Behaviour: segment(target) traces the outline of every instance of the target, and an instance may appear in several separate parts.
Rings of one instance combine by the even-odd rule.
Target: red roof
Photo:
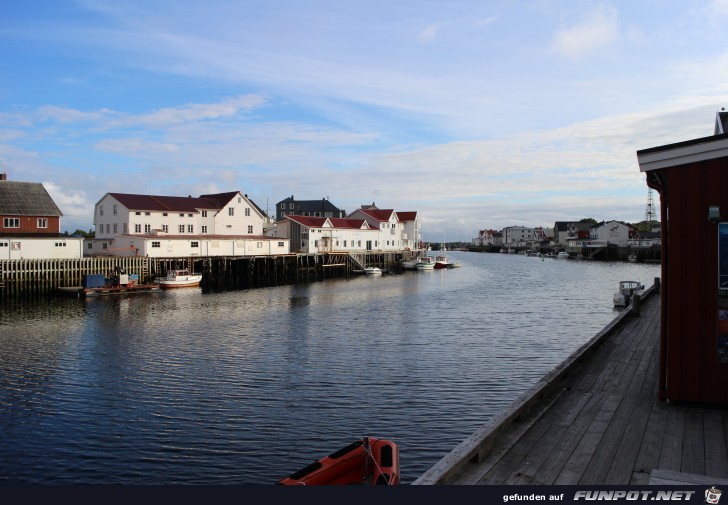
[[[234,197],[238,192],[215,195],[206,195],[198,198],[190,197],[163,196],[114,193],[108,193],[114,198],[130,210],[139,211],[181,212],[190,213],[196,212],[201,209],[216,210],[220,209]],[[221,203],[225,196],[230,195],[229,199],[223,203]]]
[[[415,220],[417,216],[417,212],[415,211],[404,211],[402,212],[397,212],[397,215],[400,221],[413,221]]]

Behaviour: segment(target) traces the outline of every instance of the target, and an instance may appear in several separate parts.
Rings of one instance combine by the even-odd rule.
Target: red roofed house
[[[381,245],[380,250],[402,250],[419,248],[421,243],[421,222],[417,212],[402,212],[398,213],[391,209],[379,209],[373,204],[369,206],[363,206],[347,216],[348,219],[364,219],[371,227],[381,231]]]
[[[245,195],[235,192],[184,197],[114,193],[108,193],[95,204],[94,222],[96,226],[96,237],[87,242],[86,255],[106,254],[119,256],[140,255],[155,257],[231,256],[285,254],[289,252],[288,240],[268,237],[263,234],[263,226],[267,219],[265,213]]]

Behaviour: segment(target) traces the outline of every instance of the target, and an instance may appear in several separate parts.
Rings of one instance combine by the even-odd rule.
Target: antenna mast
[[[653,221],[657,221],[656,211],[654,205],[652,188],[648,188],[648,198],[645,212],[644,221],[649,222]]]

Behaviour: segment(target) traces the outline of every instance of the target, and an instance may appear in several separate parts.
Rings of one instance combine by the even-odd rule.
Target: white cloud
[[[578,58],[608,45],[617,39],[619,30],[618,23],[618,11],[612,6],[601,4],[576,25],[561,30],[556,33],[552,48],[557,52],[572,58]]]

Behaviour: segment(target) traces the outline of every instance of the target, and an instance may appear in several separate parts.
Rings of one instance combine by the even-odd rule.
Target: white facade
[[[123,236],[116,236],[114,241],[117,248],[115,255],[120,256],[129,256],[136,255],[154,258],[172,257],[219,256],[264,256],[289,254],[289,240],[280,238],[273,239],[261,236],[252,237],[242,236],[238,237],[230,236],[195,236],[185,237],[160,235],[156,236]]]
[[[14,259],[80,259],[83,255],[83,238],[61,236],[57,237],[0,237],[0,260]]]
[[[238,191],[219,195],[209,195],[198,198],[162,197],[108,193],[95,204],[94,219],[96,230],[95,239],[86,241],[85,255],[109,254],[121,256],[132,255],[135,251],[129,244],[135,240],[139,243],[164,240],[165,246],[153,249],[162,249],[167,252],[149,250],[144,253],[154,257],[169,256],[209,255],[198,251],[203,244],[208,244],[210,255],[216,255],[214,249],[219,248],[234,250],[241,255],[251,247],[234,247],[235,242],[247,242],[251,239],[257,243],[263,236],[268,219],[246,196]],[[277,245],[270,247],[266,245],[263,249],[279,249]],[[231,239],[219,239],[222,235]]]
[[[278,223],[278,235],[290,239],[291,252],[306,253],[348,252],[383,251],[381,240],[381,230],[372,228],[363,220],[316,218],[293,216],[288,216]]]
[[[635,228],[619,221],[609,221],[595,225],[590,228],[590,241],[598,241],[608,243],[616,244],[621,247],[626,247],[631,239]]]
[[[527,242],[531,242],[535,240],[534,230],[531,228],[516,226],[511,227],[507,227],[502,230],[503,244],[513,244]]]

